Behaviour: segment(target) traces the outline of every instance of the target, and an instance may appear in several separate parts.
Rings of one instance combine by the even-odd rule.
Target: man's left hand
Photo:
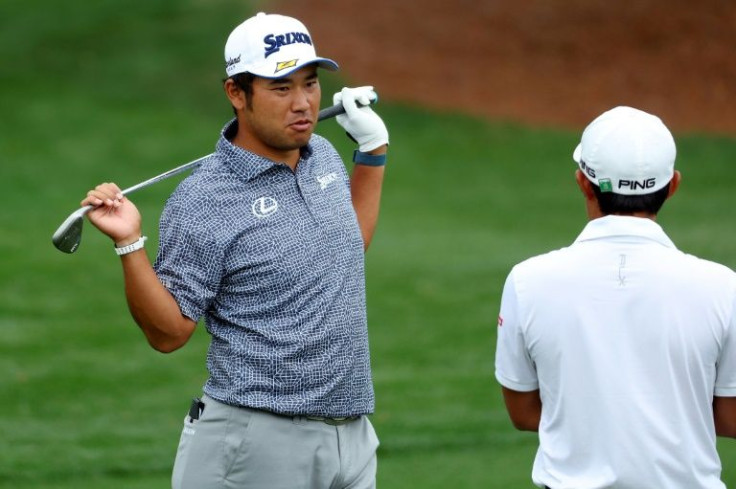
[[[360,152],[368,152],[388,144],[388,131],[383,121],[371,108],[369,104],[376,97],[372,85],[354,88],[343,88],[341,92],[334,93],[333,100],[335,104],[342,103],[346,113],[336,117],[337,121],[358,144]],[[358,102],[363,106],[357,106]]]

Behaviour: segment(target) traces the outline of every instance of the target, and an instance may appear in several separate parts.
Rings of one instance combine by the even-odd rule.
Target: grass
[[[0,365],[3,406],[0,422],[0,487],[18,489],[167,488],[181,423],[191,396],[198,394],[205,379],[206,332],[199,329],[188,346],[169,356],[150,350],[128,314],[123,297],[119,266],[108,241],[87,224],[80,251],[69,257],[51,247],[51,234],[93,184],[112,179],[125,187],[213,150],[217,133],[231,113],[219,89],[223,35],[251,11],[236,1],[129,1],[123,9],[111,0],[85,4],[38,1],[33,9],[17,0],[0,3],[0,105],[0,151],[5,184],[0,222]],[[574,183],[571,156],[578,134],[487,122],[455,114],[435,114],[419,108],[381,104],[378,109],[390,127],[392,143],[380,225],[367,259],[368,301],[377,408],[373,419],[380,437],[379,488],[528,487],[537,437],[511,429],[493,375],[494,326],[502,283],[511,265],[527,257],[569,243],[584,225],[584,211]],[[684,175],[683,186],[659,220],[682,249],[736,267],[736,207],[733,198],[736,140],[705,135],[678,136],[678,164]],[[142,191],[134,197],[155,250],[157,217],[177,178]],[[736,485],[736,441],[718,440],[727,485]],[[353,145],[334,122],[324,122],[318,131],[335,142],[347,160]],[[323,76],[325,99],[342,83],[335,75]]]

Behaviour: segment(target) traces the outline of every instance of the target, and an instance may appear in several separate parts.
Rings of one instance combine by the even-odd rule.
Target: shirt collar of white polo
[[[635,237],[641,239],[647,239],[658,243],[666,247],[676,249],[675,245],[665,233],[660,225],[651,219],[638,217],[609,215],[592,220],[588,223],[576,240],[576,243],[592,240],[619,237]]]

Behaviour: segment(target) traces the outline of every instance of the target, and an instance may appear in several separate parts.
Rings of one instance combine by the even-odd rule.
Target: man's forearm
[[[368,249],[377,225],[380,208],[380,203],[385,166],[372,166],[356,164],[351,175],[351,194],[353,206],[356,213],[364,243],[364,249]],[[373,154],[386,154],[386,145],[369,152]]]

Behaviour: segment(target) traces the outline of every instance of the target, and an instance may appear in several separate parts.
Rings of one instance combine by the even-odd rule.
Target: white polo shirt
[[[736,397],[736,274],[727,267],[679,252],[655,221],[642,218],[609,216],[591,221],[571,246],[527,260],[513,267],[504,288],[499,320],[495,378],[506,388],[524,392],[539,389],[543,405],[539,434],[540,444],[531,476],[537,485],[555,489],[630,488],[723,488],[712,410],[712,396]]]

